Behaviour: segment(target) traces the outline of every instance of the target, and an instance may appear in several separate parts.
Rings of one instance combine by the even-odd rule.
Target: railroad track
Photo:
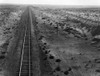
[[[46,65],[43,63],[42,62],[42,56],[45,54],[43,54],[41,49],[39,45],[38,38],[37,40],[39,29],[38,31],[38,27],[36,25],[36,19],[34,14],[31,8],[28,8],[26,11],[25,17],[26,16],[25,18],[27,18],[26,21],[26,27],[24,36],[23,41],[22,48],[21,53],[22,51],[21,56],[19,67],[19,70],[17,76],[46,76],[42,74],[44,74],[44,72],[47,73],[48,68],[44,66]],[[30,36],[32,35],[32,37]],[[52,74],[51,76],[53,76]],[[31,33],[32,31],[32,34]]]
[[[22,46],[21,55],[20,64],[19,67],[20,65],[19,69],[18,74],[17,76],[32,76],[32,61],[31,57],[32,59],[31,51],[32,53],[31,48],[31,24],[29,20],[31,19],[29,19],[30,17],[29,10],[26,12],[28,12],[27,16],[28,14],[28,21],[27,19],[28,23],[27,22],[28,25],[24,27],[26,27],[23,41]]]

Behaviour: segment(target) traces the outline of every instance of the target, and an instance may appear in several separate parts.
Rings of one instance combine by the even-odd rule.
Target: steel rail
[[[23,63],[23,58],[24,52],[25,40],[27,31],[27,27],[25,30],[24,40],[22,46],[22,50],[21,59],[20,66],[19,75],[17,76],[21,76],[22,67]]]
[[[23,69],[24,71],[23,66],[25,66],[24,64],[25,58],[24,60],[25,53],[26,55],[25,51],[28,51],[27,59],[28,57],[27,61],[28,59],[27,63],[28,62],[27,64],[28,64],[28,71],[27,69],[28,75],[28,76],[32,76],[32,67],[31,54],[31,27],[33,27],[33,22],[32,21],[33,17],[32,19],[32,13],[29,7],[28,12],[28,14],[29,18],[28,16],[29,20],[29,27],[27,24],[26,26],[24,38],[22,45],[22,48],[21,53],[22,51],[21,55],[20,66],[19,64],[20,69],[18,73],[18,76],[23,76]],[[28,37],[29,41],[28,39],[28,48],[29,46],[28,50],[25,50],[25,43],[27,42],[26,38],[27,39],[26,37]],[[35,28],[33,28],[34,30],[35,33]],[[37,42],[37,39],[36,40]],[[26,65],[26,66],[27,66],[27,65]]]
[[[36,33],[37,31],[36,32],[37,29],[35,24],[33,24],[32,19],[33,21],[32,12],[33,12],[31,6],[30,9],[29,14],[30,12],[29,16],[30,14],[30,18],[31,28],[34,30],[32,31],[34,34],[34,36],[37,43],[38,49],[39,47],[39,45]],[[39,73],[38,76],[41,76],[40,65],[39,66],[40,62],[40,59],[38,60],[39,70],[38,69]],[[35,16],[34,15],[34,17],[35,17]]]
[[[28,35],[28,39],[30,40],[28,41],[28,47],[30,48],[27,50],[28,51],[28,61],[27,62],[28,62],[28,70],[27,70],[28,71],[28,76],[32,76],[32,73],[31,73],[32,71],[31,71],[31,66],[32,64],[31,64],[31,41],[30,41],[31,40],[31,23],[29,21],[30,25],[29,26],[27,25],[25,31],[24,39],[22,44],[22,50],[21,51],[22,53],[21,53],[21,60],[20,60],[20,70],[19,70],[19,73],[18,76],[22,76],[23,73],[22,71],[23,70],[22,68],[24,64],[23,62],[25,61],[24,56],[25,56],[24,53],[25,52],[25,44],[27,40],[26,40],[27,35]],[[33,18],[30,17],[30,14],[28,10],[28,15],[30,19],[28,19],[32,21],[31,19]],[[28,34],[29,34],[29,35]]]
[[[31,44],[30,46],[31,42],[30,41],[31,37],[30,39],[31,33],[31,29],[29,28],[30,29],[29,32],[30,36],[29,34],[29,76],[31,76],[31,53],[30,50],[31,52],[30,48]],[[29,15],[30,17],[30,12]],[[30,26],[31,28],[31,25]]]

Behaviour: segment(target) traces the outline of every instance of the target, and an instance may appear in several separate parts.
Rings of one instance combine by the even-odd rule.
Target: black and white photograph
[[[100,0],[0,0],[0,76],[100,76]]]

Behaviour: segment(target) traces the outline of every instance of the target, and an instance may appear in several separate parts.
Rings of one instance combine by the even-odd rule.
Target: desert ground
[[[69,8],[63,7],[64,8],[55,7],[57,8],[42,6],[38,6],[30,5],[32,6],[26,5],[28,6],[18,5],[1,5],[0,8],[0,76],[17,76],[16,73],[18,72],[20,64],[21,57],[23,57],[22,53],[22,49],[23,45],[27,46],[23,44],[24,40],[25,39],[26,40],[24,35],[26,34],[28,38],[27,32],[25,33],[25,28],[28,28],[29,25],[30,27],[31,35],[30,45],[28,44],[29,45],[32,52],[31,56],[32,58],[31,60],[34,70],[32,70],[33,76],[100,76],[100,8],[89,8],[91,7],[83,8],[77,8],[73,7]],[[30,9],[31,11],[31,16],[28,12],[28,9],[30,13]]]

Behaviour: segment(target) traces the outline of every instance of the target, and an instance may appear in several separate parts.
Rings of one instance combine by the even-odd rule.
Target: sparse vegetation
[[[0,72],[3,72],[8,69],[3,68],[8,66],[3,66],[7,64],[5,63],[10,63],[11,61],[8,62],[6,59],[9,57],[8,54],[8,53],[12,51],[7,49],[9,49],[9,46],[13,46],[11,44],[13,38],[14,40],[16,30],[18,30],[19,23],[21,16],[23,12],[22,8],[18,6],[15,7],[11,6],[7,5],[9,6],[4,5],[6,6],[1,5],[0,8],[0,61],[2,61],[2,63],[0,63],[1,66],[2,64],[2,67],[0,67],[1,71]],[[2,74],[3,76],[5,75],[3,74]],[[5,74],[7,73],[6,71]]]
[[[45,36],[39,40],[43,43],[47,43],[48,47],[49,45],[48,49],[45,48],[46,51],[42,51],[47,55],[47,58],[45,59],[49,60],[51,66],[53,70],[55,75],[60,76],[65,76],[69,75],[74,76],[91,76],[100,71],[98,69],[94,70],[96,65],[98,64],[93,63],[93,58],[98,57],[100,53],[99,50],[97,55],[97,46],[100,47],[100,39],[99,35],[100,35],[99,29],[100,25],[100,20],[99,15],[100,17],[99,11],[100,11],[99,9],[89,8],[61,8],[63,9],[59,8],[54,9],[50,8],[44,9],[42,7],[37,9],[33,8],[35,10],[34,12],[37,19],[38,25],[37,23],[38,29],[39,29],[41,34]],[[88,63],[88,65],[87,66],[89,67],[85,67],[85,65]],[[91,61],[91,63],[89,63],[88,62],[90,59]],[[48,54],[48,50],[49,48],[50,52]],[[68,70],[69,66],[71,68]],[[97,76],[96,74],[95,76]],[[98,61],[99,63],[99,60]]]

